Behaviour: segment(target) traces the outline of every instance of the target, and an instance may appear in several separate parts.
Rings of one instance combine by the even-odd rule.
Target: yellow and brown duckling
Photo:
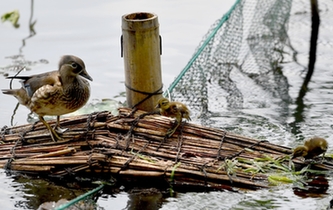
[[[50,133],[54,142],[61,138],[55,130],[61,132],[61,128],[58,128],[59,124],[60,115],[68,114],[77,110],[86,104],[90,96],[90,88],[89,83],[86,79],[93,81],[91,77],[86,71],[84,62],[78,57],[71,55],[63,55],[60,60],[58,70],[30,76],[24,76],[8,77],[8,79],[21,79],[22,87],[19,89],[5,89],[1,91],[5,94],[13,95],[21,104],[25,106],[38,115],[41,122],[46,126]],[[50,115],[57,116],[57,122],[54,129],[43,119],[44,115]]]
[[[317,137],[315,137],[310,139],[309,139],[304,142],[304,145],[300,146],[295,148],[292,155],[292,158],[300,157],[301,156],[305,158],[306,159],[312,159],[315,157],[321,155],[319,154],[323,154],[323,158],[324,157],[326,150],[327,152],[328,145],[327,141],[325,139]]]
[[[159,108],[159,111],[161,115],[173,118],[175,118],[175,124],[174,128],[169,130],[166,135],[169,137],[173,135],[173,134],[179,126],[182,121],[183,118],[190,121],[191,120],[190,116],[190,112],[186,105],[182,103],[178,102],[171,102],[166,98],[161,98],[158,102],[156,108]]]

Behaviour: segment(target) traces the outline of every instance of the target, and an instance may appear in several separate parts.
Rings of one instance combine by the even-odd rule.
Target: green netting
[[[56,208],[56,210],[75,209],[75,210],[84,209],[97,209],[96,203],[93,201],[92,196],[96,193],[100,191],[105,186],[102,184],[96,188],[80,196]],[[81,200],[81,204],[80,202]]]
[[[184,102],[189,106],[196,118],[197,117],[217,112],[223,108],[237,108],[252,107],[265,106],[265,100],[271,100],[276,97],[284,101],[289,101],[288,88],[288,84],[286,79],[281,73],[280,62],[287,57],[293,56],[293,51],[289,44],[288,35],[286,30],[290,14],[292,4],[292,0],[267,0],[263,1],[245,0],[238,0],[227,14],[213,24],[208,32],[203,39],[189,63],[171,85],[168,90],[170,92],[172,100]],[[262,94],[271,96],[266,99],[262,99]]]

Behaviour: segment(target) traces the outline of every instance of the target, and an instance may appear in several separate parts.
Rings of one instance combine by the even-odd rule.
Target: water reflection
[[[30,12],[29,25],[29,35],[25,38],[22,40],[22,45],[19,49],[20,54],[22,53],[23,49],[24,48],[26,44],[26,40],[36,35],[36,32],[34,28],[36,23],[36,20],[33,20],[34,6],[34,0],[31,0]]]
[[[13,201],[13,206],[18,209],[37,209],[41,206],[46,207],[54,206],[58,203],[63,204],[95,188],[97,186],[92,184],[78,182],[71,180],[72,182],[57,180],[48,180],[22,175],[10,175],[3,178],[6,180],[11,180],[11,187],[16,188],[16,193],[9,198]],[[163,194],[160,190],[153,188],[144,188],[140,189],[130,189],[127,194],[127,204],[121,209],[126,209],[131,210],[138,209],[155,210],[160,209],[165,201],[165,196],[168,194]],[[106,203],[100,202],[104,198],[109,196],[114,197],[118,196],[120,192],[118,187],[105,186],[102,192],[93,196],[95,197],[89,197],[74,205],[79,209],[111,209],[109,208],[104,208],[103,205],[107,207]],[[4,209],[12,209],[10,206]],[[114,210],[118,208],[110,208]]]
[[[158,190],[154,188],[150,188],[141,190],[134,189],[129,192],[128,199],[129,197],[129,199],[125,208],[125,209],[132,210],[140,209],[151,210],[157,210],[161,208],[163,201],[163,194]]]
[[[30,0],[30,7],[29,28],[29,35],[26,37],[22,39],[22,44],[20,48],[19,49],[19,53],[18,55],[10,56],[5,57],[12,60],[12,64],[1,68],[2,72],[4,76],[8,76],[9,72],[15,72],[15,76],[19,75],[22,71],[29,70],[31,69],[31,66],[35,65],[38,63],[43,63],[47,65],[48,61],[44,59],[40,59],[39,61],[29,61],[25,59],[23,54],[23,49],[26,45],[26,41],[36,35],[35,27],[36,21],[37,20],[33,20],[34,8],[34,0]],[[15,125],[14,124],[14,118],[16,114],[17,110],[19,106],[18,102],[13,110],[13,113],[11,117],[11,126]],[[12,89],[12,85],[13,79],[11,79],[9,84],[9,88]],[[17,25],[18,29],[19,25]]]
[[[329,183],[327,179],[324,175],[320,175],[310,174],[307,177],[308,181],[304,184],[306,184],[305,187],[296,187],[298,186],[293,187],[294,194],[301,197],[305,198],[310,197],[321,197],[326,194],[329,187]]]
[[[24,55],[23,53],[23,49],[26,45],[26,41],[36,35],[35,26],[37,20],[33,20],[34,8],[34,0],[30,0],[30,14],[28,26],[29,26],[29,35],[26,37],[22,39],[22,44],[19,48],[19,54],[11,56],[6,56],[6,58],[11,60],[13,64],[10,64],[4,67],[0,67],[1,70],[0,73],[2,73],[6,76],[7,76],[9,72],[13,72],[20,73],[20,71],[25,70],[31,70],[31,67],[37,64],[47,64],[48,62],[47,60],[43,59],[41,59],[37,61],[32,61],[26,60]]]
[[[294,121],[288,124],[291,128],[291,132],[295,135],[299,137],[302,132],[300,128],[300,123],[303,122],[304,122],[304,109],[308,108],[309,107],[304,104],[303,98],[298,98],[296,105],[297,103],[297,105],[293,114],[294,118]],[[300,139],[300,140],[304,140],[304,137]]]
[[[7,174],[0,170],[0,175],[2,182],[1,187],[2,191],[6,190],[6,192],[2,192],[2,198],[4,202],[1,203],[3,209],[37,209],[40,204],[47,201],[56,201],[62,198],[70,199],[74,198],[83,193],[85,189],[76,188],[70,188],[58,185],[53,182],[38,178],[22,175],[13,175]],[[10,187],[11,189],[7,188]]]

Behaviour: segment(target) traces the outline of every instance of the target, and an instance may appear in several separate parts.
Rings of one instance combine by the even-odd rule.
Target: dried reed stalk
[[[19,126],[3,129],[0,135],[0,166],[8,169],[32,173],[42,172],[51,176],[64,176],[70,173],[93,173],[97,174],[110,173],[124,179],[128,178],[139,177],[164,179],[168,182],[178,186],[187,185],[219,189],[231,189],[232,185],[240,188],[253,189],[268,187],[266,174],[261,173],[253,174],[242,171],[254,167],[249,164],[239,163],[237,168],[231,169],[226,166],[228,160],[232,161],[242,158],[251,160],[268,155],[273,158],[283,157],[292,153],[290,148],[272,144],[266,141],[260,141],[220,130],[189,123],[183,123],[172,137],[165,139],[165,133],[173,124],[171,119],[157,115],[147,115],[141,111],[131,113],[132,109],[120,108],[118,116],[113,116],[108,112],[103,112],[61,119],[61,126],[70,128],[70,131],[63,133],[63,141],[53,142],[44,126],[40,123]],[[317,164],[320,169],[332,169],[333,165]],[[303,164],[298,159],[294,163]],[[54,119],[50,124],[55,124]]]

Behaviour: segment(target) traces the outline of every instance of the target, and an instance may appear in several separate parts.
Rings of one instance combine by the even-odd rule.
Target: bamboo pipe
[[[159,26],[157,15],[150,13],[138,12],[140,13],[135,13],[127,14],[122,16],[122,54],[124,58],[125,78],[127,101],[128,106],[132,108],[136,107],[139,109],[147,111],[152,111],[155,107],[162,94],[161,64],[160,57],[161,49],[160,45]],[[155,94],[150,97],[148,93]],[[146,97],[148,99],[143,101]]]

